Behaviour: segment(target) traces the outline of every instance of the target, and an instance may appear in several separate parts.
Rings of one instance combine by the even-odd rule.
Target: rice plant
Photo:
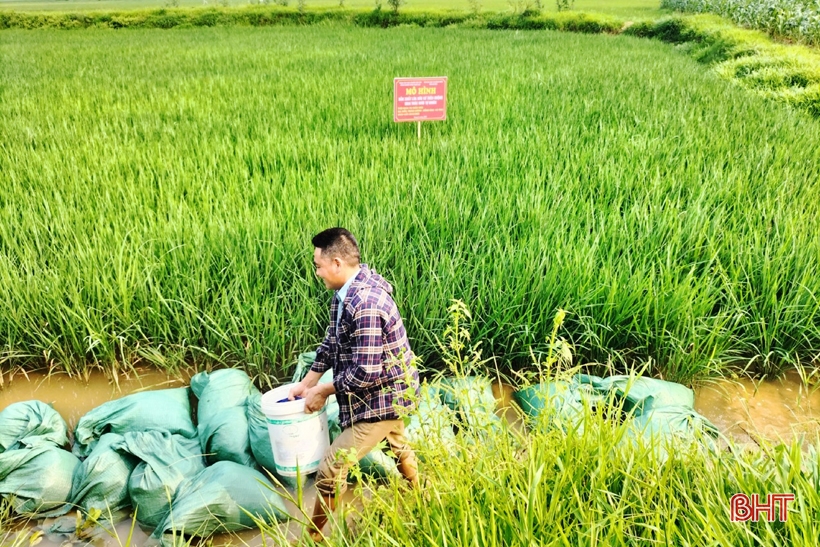
[[[626,442],[626,425],[615,425],[600,416],[590,418],[584,433],[534,432],[525,437],[493,432],[492,442],[465,442],[457,453],[421,453],[425,459],[420,471],[426,479],[423,489],[407,493],[398,482],[378,489],[356,516],[352,531],[340,526],[335,529],[331,545],[465,545],[721,545],[814,545],[820,531],[816,517],[820,502],[816,482],[816,463],[808,460],[797,442],[759,453],[710,453],[694,444],[671,452],[667,459],[659,459],[653,447]],[[786,521],[731,522],[729,511],[731,495],[738,493],[766,495],[779,492],[795,493]]]
[[[20,516],[14,511],[14,505],[11,499],[0,497],[0,547],[17,547],[32,546],[42,541],[43,531],[33,531],[29,529],[30,519]]]
[[[391,280],[415,350],[431,368],[442,364],[437,345],[453,297],[467,302],[474,318],[470,332],[497,369],[529,367],[531,353],[547,350],[556,309],[566,309],[565,336],[581,361],[627,366],[652,359],[655,374],[685,382],[749,360],[774,373],[793,362],[810,363],[820,352],[818,311],[820,228],[814,209],[820,187],[820,126],[816,120],[742,92],[660,43],[625,37],[460,29],[361,29],[329,25],[300,28],[209,28],[162,30],[0,31],[0,335],[3,366],[44,366],[69,370],[145,361],[161,366],[204,361],[244,366],[253,374],[282,375],[292,356],[318,342],[327,323],[328,296],[311,272],[310,236],[329,225],[344,225],[359,236],[366,261]],[[448,122],[425,124],[420,144],[412,127],[391,122],[392,78],[404,75],[447,75],[450,79]]]

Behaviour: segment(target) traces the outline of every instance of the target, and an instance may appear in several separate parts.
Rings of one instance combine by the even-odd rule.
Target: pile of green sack
[[[603,378],[584,374],[578,374],[567,380],[554,380],[538,384],[516,391],[514,397],[534,427],[557,427],[567,430],[583,431],[591,410],[603,406],[618,413],[620,419],[627,421],[627,442],[636,443],[639,439],[654,447],[661,458],[665,458],[670,447],[675,444],[697,442],[709,448],[714,448],[713,440],[719,437],[718,429],[694,409],[694,391],[677,383],[645,377],[620,375]]]
[[[37,400],[12,404],[0,412],[0,495],[11,501],[16,513],[32,518],[55,517],[77,510],[111,515],[132,506],[139,524],[154,529],[153,536],[164,543],[172,543],[175,535],[201,536],[253,527],[255,518],[271,524],[289,518],[286,506],[261,468],[272,468],[271,462],[258,462],[254,454],[248,406],[260,395],[243,370],[228,369],[194,375],[190,388],[166,389],[133,394],[103,404],[81,417],[74,431],[74,443],[70,447],[66,422],[51,406]],[[270,454],[270,442],[266,435],[256,439],[260,453]],[[191,392],[196,396],[196,426],[192,418]],[[68,532],[65,522],[55,525],[61,532]]]
[[[70,446],[66,422],[51,406],[39,401],[18,402],[0,412],[0,495],[12,500],[17,513],[33,518],[56,517],[78,510],[88,513],[99,511],[104,517],[133,507],[138,523],[154,529],[153,537],[170,544],[179,535],[202,536],[254,526],[254,518],[271,523],[289,518],[282,499],[274,490],[268,477],[275,477],[280,484],[292,485],[292,478],[277,476],[266,418],[261,409],[261,395],[244,372],[235,368],[194,375],[188,388],[157,390],[129,395],[100,405],[79,419]],[[412,416],[406,433],[413,443],[450,443],[454,437],[452,426],[455,413],[442,402],[440,387],[424,386],[418,410]],[[399,474],[394,459],[376,448],[359,463],[363,475],[380,479]],[[330,443],[340,434],[338,403],[332,395],[327,402]],[[315,351],[299,355],[293,381],[301,380],[315,360]],[[76,519],[62,519],[50,528],[53,533],[71,533]],[[332,382],[332,371],[328,371],[319,381]]]
[[[711,450],[716,448],[714,441],[719,435],[718,429],[694,409],[694,391],[680,384],[646,377],[620,375],[603,378],[585,374],[577,374],[567,380],[554,379],[517,390],[513,395],[531,428],[583,431],[594,410],[608,411],[627,423],[625,443],[632,446],[641,441],[652,447],[660,458],[666,458],[670,446],[681,443],[697,443]],[[492,390],[492,381],[486,377],[472,375],[439,379],[423,387],[419,412],[412,417],[407,436],[418,443],[443,442],[450,447],[454,430],[468,429],[477,434],[503,429],[503,421],[497,413],[497,402]],[[417,435],[422,431],[426,433],[423,439]]]
[[[39,401],[18,402],[0,412],[0,495],[12,500],[17,513],[33,518],[58,517],[77,510],[101,513],[103,518],[133,507],[138,523],[154,529],[153,537],[170,544],[176,535],[202,536],[254,526],[253,518],[271,523],[289,518],[282,499],[274,490],[269,477],[290,486],[293,479],[277,476],[266,418],[261,409],[261,395],[244,372],[233,368],[194,375],[188,388],[157,390],[129,395],[100,405],[79,419],[70,446],[66,422],[51,406]],[[435,389],[426,390],[407,433],[417,443],[453,437],[452,426]],[[380,478],[398,474],[395,462],[386,454],[376,449],[359,464],[364,475]],[[340,434],[338,402],[331,396],[327,404],[330,443]],[[293,381],[300,381],[315,360],[315,352],[299,355]],[[71,534],[75,519],[63,518],[49,529],[55,533]],[[332,381],[331,370],[320,381]]]

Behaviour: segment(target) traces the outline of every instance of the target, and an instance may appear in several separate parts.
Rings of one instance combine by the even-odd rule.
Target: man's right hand
[[[305,402],[305,406],[304,410],[305,414],[310,414],[314,412],[319,411],[323,408],[330,393],[332,393],[332,384],[322,384],[305,391],[304,395]]]
[[[306,392],[311,388],[317,385],[318,381],[323,374],[310,370],[308,372],[303,380],[293,385],[290,390],[288,396],[288,400],[293,400],[298,397],[304,398],[306,396]]]

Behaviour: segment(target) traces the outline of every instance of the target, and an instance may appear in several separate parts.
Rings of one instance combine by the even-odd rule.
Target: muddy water
[[[788,440],[799,434],[820,434],[820,390],[808,390],[794,373],[780,380],[757,382],[745,379],[717,381],[696,390],[695,408],[737,443],[752,446],[762,439],[771,441]],[[172,378],[159,371],[147,369],[128,376],[119,376],[116,383],[100,373],[92,374],[87,381],[58,374],[47,375],[32,373],[25,375],[18,373],[13,377],[6,375],[0,393],[0,410],[15,402],[36,399],[49,403],[65,418],[72,430],[81,416],[102,403],[134,392],[183,386],[188,384],[192,371],[186,371]],[[302,509],[287,500],[288,511],[297,520],[281,525],[281,529],[290,539],[299,536],[305,513],[310,513],[315,499],[315,490],[309,482],[305,487]],[[251,547],[277,544],[256,529],[236,534],[214,536],[208,542],[211,546],[243,545]],[[499,403],[498,412],[517,428],[523,427],[520,414],[514,407],[512,386],[496,384],[492,388]],[[93,545],[100,547],[118,547],[125,544],[130,532],[130,519],[116,524],[115,536],[99,531]],[[149,545],[150,531],[136,526],[131,538],[131,545]],[[55,535],[46,538],[38,545],[50,547],[67,544],[73,538]],[[46,528],[53,519],[37,523]],[[352,502],[352,495],[348,493],[348,502]]]
[[[66,421],[71,432],[84,414],[101,404],[128,394],[143,391],[188,386],[193,371],[185,370],[173,377],[155,369],[138,369],[128,374],[120,374],[115,381],[98,371],[90,373],[88,380],[68,376],[60,372],[50,374],[17,372],[12,375],[6,374],[0,392],[0,410],[15,402],[37,399],[52,405]]]
[[[740,445],[756,445],[762,440],[771,442],[788,441],[803,434],[806,441],[814,440],[820,431],[820,389],[804,386],[797,372],[793,372],[778,380],[756,381],[747,379],[723,380],[696,389],[695,409],[710,420],[723,433]]]

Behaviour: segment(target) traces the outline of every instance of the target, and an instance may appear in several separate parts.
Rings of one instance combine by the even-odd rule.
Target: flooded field
[[[717,426],[723,434],[744,446],[755,447],[759,441],[786,441],[802,434],[812,439],[820,430],[820,391],[807,388],[796,373],[778,380],[756,381],[745,379],[716,381],[695,390],[695,409]],[[63,374],[18,373],[12,377],[6,375],[0,394],[0,410],[15,402],[37,399],[50,404],[63,416],[72,431],[81,416],[102,403],[134,392],[185,386],[193,373],[187,371],[173,378],[157,370],[145,369],[129,376],[120,376],[116,383],[102,374],[91,374],[88,380],[69,377]],[[41,545],[48,547],[72,544],[91,544],[101,547],[124,546],[130,533],[132,545],[151,545],[150,530],[143,530],[137,525],[131,530],[132,519],[125,516],[113,529],[94,531],[91,537],[79,542],[75,535],[54,533],[44,535]],[[310,513],[316,494],[309,480],[305,486],[302,509],[289,500],[285,502],[294,520],[280,526],[290,539],[301,534],[304,511]],[[238,534],[224,534],[211,538],[208,543],[215,546],[240,545],[259,546],[276,544],[256,530],[249,530]],[[495,383],[492,390],[498,401],[498,412],[517,428],[524,427],[512,398],[513,386]],[[47,530],[57,523],[56,518],[37,522],[37,529]],[[73,521],[74,515],[69,515],[62,522]],[[295,489],[287,492],[295,498]],[[348,501],[352,501],[352,493],[347,493]],[[31,529],[25,528],[20,533],[27,533]]]

